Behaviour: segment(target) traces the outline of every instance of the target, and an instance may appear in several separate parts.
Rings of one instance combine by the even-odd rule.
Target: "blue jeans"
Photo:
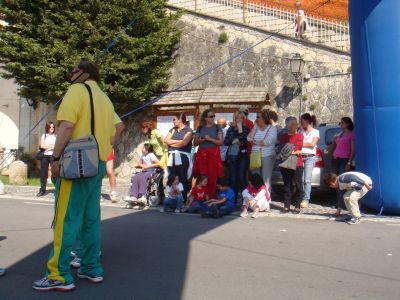
[[[229,166],[229,172],[230,176],[231,186],[234,190],[236,195],[242,192],[246,187],[247,182],[246,182],[249,163],[249,157],[247,153],[248,152],[244,153],[239,153],[238,157],[236,159],[230,158],[232,157],[227,157],[227,161]]]
[[[219,217],[220,217],[228,215],[234,211],[234,209],[232,206],[228,205],[217,205],[216,212],[217,210],[218,216]],[[213,214],[214,209],[215,211],[215,205],[210,206],[212,207],[205,206],[203,210],[206,216],[211,217]]]
[[[303,188],[304,186],[304,196],[303,200],[310,201],[311,191],[311,186],[312,174],[315,164],[317,156],[312,156],[310,157],[303,157],[304,167]]]
[[[177,209],[181,209],[183,205],[183,196],[181,195],[179,195],[174,198],[170,197],[166,197],[164,200],[163,204],[164,210],[167,210],[168,208]]]
[[[203,210],[207,209],[207,205],[203,203],[205,202],[203,201],[196,201],[194,200],[191,205],[188,211],[190,213],[198,213]]]

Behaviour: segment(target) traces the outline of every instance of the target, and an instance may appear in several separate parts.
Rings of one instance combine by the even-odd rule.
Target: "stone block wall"
[[[272,36],[254,49],[186,87],[186,89],[204,89],[208,87],[266,87],[271,99],[271,108],[276,110],[280,117],[280,124],[288,115],[299,116],[300,91],[298,85],[290,71],[289,58],[292,53],[300,53],[306,62],[304,73],[323,77],[310,79],[304,82],[302,105],[303,112],[309,112],[316,115],[319,122],[338,122],[342,116],[352,116],[352,84],[350,75],[326,76],[327,75],[348,73],[350,69],[350,55],[324,49],[307,42],[299,42],[288,38],[277,36]],[[231,56],[267,37],[268,33],[255,30],[191,14],[186,14],[179,19],[178,24],[182,31],[182,36],[178,49],[174,55],[175,63],[171,70],[170,89],[189,80],[216,65],[226,60]],[[140,120],[150,113],[149,110],[139,112],[126,122],[127,129],[116,147],[116,172],[118,176],[125,177],[131,176],[140,157],[141,146],[146,139],[141,132],[139,125]],[[222,44],[217,43],[222,32],[227,34],[228,40]]]

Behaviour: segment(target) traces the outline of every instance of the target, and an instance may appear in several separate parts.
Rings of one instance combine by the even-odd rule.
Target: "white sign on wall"
[[[173,127],[173,123],[172,120],[174,116],[172,115],[170,116],[158,116],[157,119],[157,128],[160,130],[164,137],[167,135],[169,130]],[[188,121],[190,122],[190,126],[193,130],[194,123],[194,119],[193,115],[188,115],[190,116],[186,116]]]

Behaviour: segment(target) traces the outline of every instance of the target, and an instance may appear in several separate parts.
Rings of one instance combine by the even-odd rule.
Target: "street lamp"
[[[292,55],[293,56],[289,59],[290,63],[290,68],[292,73],[295,78],[295,79],[299,85],[300,91],[300,99],[299,118],[299,122],[302,112],[302,107],[303,87],[303,77],[302,75],[305,64],[305,61],[304,61],[299,53],[296,53]]]

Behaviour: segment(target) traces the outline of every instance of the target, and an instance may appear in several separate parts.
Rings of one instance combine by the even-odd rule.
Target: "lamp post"
[[[304,61],[299,53],[296,53],[292,55],[293,56],[289,59],[290,61],[290,68],[292,73],[295,78],[295,79],[299,86],[300,90],[300,98],[299,103],[300,101],[299,110],[299,123],[302,112],[302,107],[303,87],[303,77],[302,75],[305,64],[305,61]]]

